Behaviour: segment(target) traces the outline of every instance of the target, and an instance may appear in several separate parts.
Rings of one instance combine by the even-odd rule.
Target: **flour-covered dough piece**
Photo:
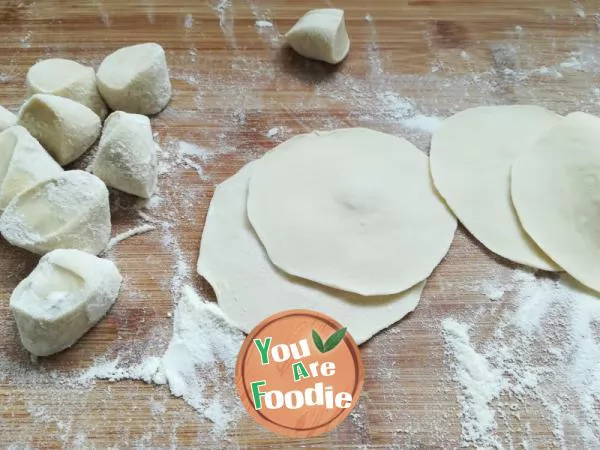
[[[546,132],[560,121],[561,117],[541,107],[522,105],[477,107],[463,111],[445,120],[433,134],[430,153],[432,177],[439,192],[462,223],[488,249],[512,261],[543,270],[561,270],[535,243],[522,228],[510,199],[510,168],[515,159]]]
[[[55,95],[68,98],[83,104],[92,110],[103,120],[107,114],[107,108],[96,86],[96,77],[94,69],[71,60],[55,58],[40,61],[30,68],[26,77],[28,97],[38,93]]]
[[[19,124],[25,127],[44,147],[54,158],[58,163],[64,166],[78,158],[94,143],[100,134],[101,122],[99,116],[90,109],[82,104],[68,98],[46,94],[35,94],[23,105],[19,113]]]
[[[392,294],[404,291],[426,279],[446,254],[454,237],[457,222],[435,191],[430,179],[428,157],[405,139],[363,128],[353,128],[298,136],[282,144],[262,157],[249,183],[248,202],[248,216],[273,263],[285,272],[335,288],[367,296]]]
[[[11,112],[7,109],[0,105],[0,132],[1,132],[10,127],[15,125],[17,122],[17,116]]]
[[[513,165],[511,173],[511,193],[513,202],[523,227],[535,242],[562,268],[581,283],[600,293],[600,118],[585,113],[577,112],[569,115],[545,134],[528,149],[519,156]]]
[[[9,202],[18,194],[44,180],[60,175],[64,171],[52,158],[35,138],[24,128],[20,126],[14,126],[0,133],[0,212],[5,209]]]
[[[106,314],[117,298],[121,286],[122,278],[114,263],[82,251],[70,249],[57,249],[42,257],[37,267],[14,290],[10,300],[10,308],[15,319],[23,346],[32,354],[38,356],[48,356],[70,347],[78,340]]]
[[[145,43],[122,48],[112,53],[103,60],[97,72],[98,87],[103,98],[112,109],[133,113],[149,115],[157,113],[164,109],[170,100],[172,93],[165,53],[162,47],[155,43]]]
[[[98,153],[91,167],[92,172],[105,182],[110,187],[144,198],[150,198],[155,192],[158,174],[156,148],[149,120],[146,116],[118,111],[111,114],[106,120],[99,144]]]
[[[311,309],[328,314],[346,326],[356,341],[361,344],[378,332],[398,321],[415,309],[419,301],[425,282],[420,283],[403,293],[387,296],[363,297],[359,295],[329,288],[298,278],[289,276],[275,267],[270,261],[248,220],[246,206],[248,180],[261,161],[254,161],[246,166],[235,175],[217,187],[211,202],[203,232],[197,271],[207,279],[216,292],[219,305],[228,319],[243,331],[248,332],[264,319],[275,313],[291,309]]]
[[[344,20],[344,11],[340,9],[327,8],[312,10],[301,17],[285,36],[286,41],[296,52],[305,57],[333,64],[339,63],[348,55],[350,44]]]
[[[89,173],[77,170],[65,172],[58,176],[42,182],[23,192],[11,201],[0,218],[0,232],[9,243],[38,254],[44,254],[54,249],[65,248],[79,249],[94,254],[100,253],[106,246],[110,237],[111,227],[108,189],[100,179]]]

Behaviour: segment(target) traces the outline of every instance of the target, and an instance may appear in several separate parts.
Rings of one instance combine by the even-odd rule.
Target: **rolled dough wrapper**
[[[48,356],[70,347],[78,340],[106,314],[116,300],[123,279],[114,263],[82,251],[70,249],[57,249],[42,257],[34,271],[17,286],[10,299],[10,308],[15,319],[23,346],[35,356]]]
[[[0,133],[0,212],[4,210],[10,201],[19,193],[34,186],[38,183],[61,174],[63,170],[52,158],[35,138],[24,128],[20,126],[14,126]]]
[[[305,57],[326,62],[332,64],[336,64],[340,62],[348,55],[350,43],[345,24],[343,10],[330,8],[312,10],[303,15],[285,36],[286,41],[296,52]]]
[[[78,158],[94,143],[100,134],[101,122],[99,116],[86,106],[67,98],[45,94],[35,94],[23,105],[19,113],[19,124],[25,127],[44,147],[60,165],[66,165]]]
[[[97,88],[95,72],[93,68],[85,66],[74,61],[60,58],[53,58],[40,61],[32,66],[27,73],[26,81],[28,97],[38,93],[54,95],[71,99],[84,105],[96,113],[102,120],[106,117],[108,110]]]
[[[4,107],[0,105],[0,132],[1,132],[10,127],[15,125],[17,122],[17,116]]]
[[[114,110],[147,115],[156,114],[166,107],[171,98],[172,91],[165,53],[162,47],[155,43],[145,43],[122,48],[107,56],[101,64],[97,72],[98,88],[106,103]]]
[[[215,290],[220,307],[228,319],[244,332],[248,332],[264,319],[273,314],[290,309],[311,309],[330,315],[347,327],[358,344],[364,343],[375,334],[400,320],[417,307],[425,282],[421,282],[403,293],[386,296],[365,297],[347,292],[328,288],[309,281],[287,275],[272,264],[248,220],[246,205],[248,182],[254,170],[262,161],[255,161],[248,164],[232,177],[217,187],[211,202],[202,236],[198,268],[199,274],[206,278]]]
[[[38,254],[44,254],[58,248],[76,249],[95,254],[100,253],[106,246],[109,240],[111,231],[109,199],[108,190],[103,182],[95,176],[84,171],[74,170],[65,172],[58,176],[42,182],[23,192],[11,201],[0,218],[0,232],[9,243]]]
[[[98,153],[91,167],[92,172],[106,183],[110,187],[144,198],[150,198],[156,190],[158,172],[156,148],[149,119],[145,116],[118,111],[111,114],[106,121],[98,148]]]

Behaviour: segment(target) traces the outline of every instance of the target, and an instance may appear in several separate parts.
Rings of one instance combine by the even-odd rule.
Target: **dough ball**
[[[355,128],[303,135],[289,140],[265,155],[255,169],[249,185],[248,204],[249,219],[275,265],[285,272],[335,288],[367,296],[392,294],[404,291],[427,278],[448,251],[458,224],[434,189],[430,179],[428,157],[404,139],[367,129]]]
[[[1,132],[10,127],[15,125],[17,122],[17,116],[2,106],[0,106],[0,132]]]
[[[144,198],[150,198],[155,192],[158,174],[156,148],[149,120],[146,116],[118,111],[111,114],[106,121],[100,141],[98,153],[91,167],[92,172],[105,182],[110,187]]]
[[[557,124],[518,157],[512,167],[511,188],[513,202],[523,227],[538,245],[559,265],[582,284],[600,293],[600,118],[584,113],[573,113]]]
[[[111,231],[109,197],[107,188],[98,177],[83,171],[76,170],[64,172],[58,176],[42,182],[23,192],[11,201],[0,218],[0,232],[9,243],[38,254],[44,254],[58,248],[77,249],[94,254],[100,253],[108,243]]]
[[[35,356],[47,356],[61,351],[71,346],[79,339],[106,314],[118,296],[122,280],[119,270],[112,262],[78,250],[57,249],[42,257],[34,271],[15,288],[10,300],[10,308],[15,319],[23,346]]]
[[[103,98],[112,109],[133,113],[148,115],[157,113],[166,107],[170,100],[172,92],[164,49],[160,45],[153,43],[146,43],[122,48],[107,56],[100,65],[97,73],[98,87]]]
[[[107,108],[96,86],[96,76],[93,68],[88,67],[71,60],[57,58],[41,60],[30,68],[26,77],[28,96],[40,93],[65,97],[85,105],[97,114],[103,120],[107,114]]]
[[[436,187],[451,209],[473,236],[494,253],[515,262],[543,270],[561,270],[527,235],[519,222],[510,198],[510,168],[515,159],[544,133],[560,121],[561,117],[539,106],[490,106],[468,109],[449,118],[433,133],[430,154],[432,176]]]
[[[34,186],[38,183],[61,174],[64,170],[52,158],[35,138],[24,128],[20,126],[14,126],[0,133],[0,212],[5,209],[9,202],[19,193]]]
[[[350,44],[344,20],[344,10],[328,8],[311,10],[301,17],[285,36],[286,41],[296,52],[305,57],[333,64],[339,63],[348,55]]]
[[[272,314],[291,309],[311,309],[328,314],[346,326],[358,344],[366,341],[376,333],[398,321],[417,307],[425,282],[420,283],[403,293],[389,296],[366,297],[325,287],[302,279],[289,276],[275,267],[270,261],[248,220],[246,206],[248,180],[261,161],[253,161],[234,176],[217,187],[211,202],[202,236],[198,272],[209,281],[216,293],[220,307],[230,321],[247,333],[264,319]]]
[[[59,164],[66,165],[80,157],[96,140],[100,134],[101,124],[100,117],[87,107],[68,98],[45,94],[35,94],[25,102],[19,113],[19,124],[25,127],[37,139]]]

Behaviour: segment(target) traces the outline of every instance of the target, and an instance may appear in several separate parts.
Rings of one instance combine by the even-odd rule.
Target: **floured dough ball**
[[[42,257],[38,265],[29,276],[16,287],[10,299],[10,308],[15,319],[23,346],[35,356],[48,356],[70,347],[78,340],[106,314],[117,298],[121,286],[122,278],[114,263],[78,250],[57,249]]]
[[[44,254],[57,248],[69,248],[82,250],[94,254],[100,253],[106,246],[109,240],[111,231],[109,197],[105,184],[98,177],[83,171],[76,170],[65,172],[61,175],[42,182],[23,192],[11,201],[0,218],[0,232],[9,243],[38,254]]]
[[[344,10],[328,8],[312,10],[301,17],[285,36],[286,41],[296,52],[305,57],[333,64],[339,63],[348,55],[350,44],[344,20]]]
[[[122,48],[107,56],[101,64],[97,72],[98,88],[103,98],[112,109],[133,113],[148,115],[158,113],[167,106],[172,93],[165,53],[162,47],[155,43],[145,43]]]
[[[359,345],[377,333],[398,321],[415,309],[419,301],[425,282],[421,282],[405,292],[388,296],[363,297],[359,295],[325,287],[299,278],[289,276],[274,266],[271,262],[248,220],[246,203],[248,182],[254,170],[261,164],[261,160],[250,163],[232,177],[217,187],[210,205],[203,232],[197,271],[207,279],[215,291],[221,309],[228,319],[243,331],[248,332],[264,319],[275,313],[291,309],[311,309],[327,314],[345,325]]]
[[[26,77],[28,97],[38,93],[55,95],[68,98],[84,105],[91,109],[103,120],[107,114],[107,108],[97,88],[95,70],[71,60],[57,58],[41,60],[30,68]]]
[[[15,125],[17,122],[17,116],[2,106],[0,106],[0,132],[10,127]]]
[[[19,113],[19,124],[25,127],[37,139],[59,164],[66,165],[80,157],[98,138],[101,128],[101,121],[98,115],[82,104],[67,98],[45,94],[35,94],[23,105]]]
[[[20,126],[14,126],[0,133],[0,211],[4,210],[10,201],[18,194],[44,180],[60,175],[64,170],[52,158],[40,144],[26,129]]]
[[[518,157],[511,170],[511,193],[513,202],[523,227],[535,242],[563,269],[582,284],[600,293],[600,118],[581,112],[569,115],[546,133]]]
[[[248,217],[273,263],[287,273],[335,288],[366,296],[394,294],[408,289],[427,278],[448,252],[458,223],[436,192],[430,178],[428,157],[405,139],[363,128],[352,128],[297,136],[285,142],[262,157],[250,180],[248,195]]]
[[[155,192],[158,174],[156,148],[149,120],[146,116],[117,111],[111,114],[106,121],[100,141],[98,153],[91,167],[92,172],[105,182],[110,187],[144,198],[150,198]]]

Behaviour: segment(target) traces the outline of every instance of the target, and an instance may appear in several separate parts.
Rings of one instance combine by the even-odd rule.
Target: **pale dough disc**
[[[541,248],[573,277],[586,286],[600,293],[600,118],[583,113],[572,113],[549,131],[518,158],[513,165],[511,186],[512,198],[523,227]]]
[[[324,287],[299,278],[292,277],[277,269],[270,261],[263,247],[257,238],[247,217],[246,205],[248,181],[253,171],[262,162],[256,161],[247,165],[238,173],[217,187],[210,205],[203,233],[197,271],[210,282],[216,293],[220,307],[228,318],[243,331],[248,332],[262,320],[275,313],[291,309],[310,309],[322,312],[331,316],[347,327],[354,338],[360,345],[376,333],[398,321],[417,307],[425,282],[421,282],[406,292],[389,296],[366,297]]]
[[[447,253],[456,229],[457,222],[434,189],[430,179],[428,157],[404,139],[362,128],[317,132],[291,139],[265,155],[257,166],[249,184],[248,215],[272,262],[285,272],[335,288],[363,295],[386,295],[404,291],[427,278]]]
[[[561,117],[540,107],[532,106],[492,106],[474,108],[463,111],[447,119],[433,135],[430,155],[432,176],[436,187],[449,206],[470,233],[491,251],[512,261],[543,270],[561,270],[527,235],[520,224],[510,199],[510,167],[517,156],[543,134],[560,121]]]

